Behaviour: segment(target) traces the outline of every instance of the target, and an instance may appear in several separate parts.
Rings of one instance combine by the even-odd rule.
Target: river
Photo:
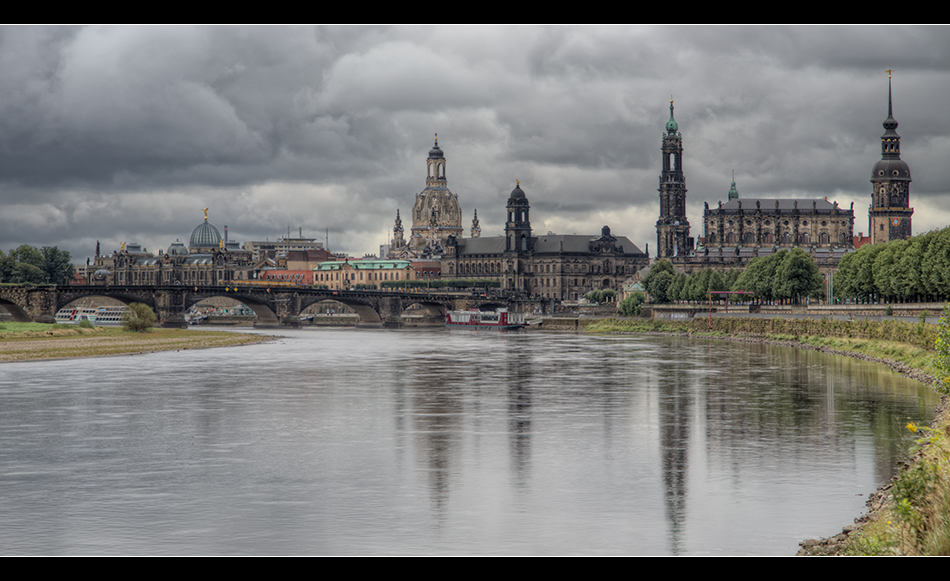
[[[868,494],[889,478],[908,445],[907,422],[929,422],[938,398],[928,388],[872,363],[776,346],[664,337],[591,337],[568,334],[425,330],[280,329],[281,339],[260,345],[79,360],[3,364],[0,368],[0,542],[3,554],[471,554],[792,555],[802,539],[835,534],[861,512]]]

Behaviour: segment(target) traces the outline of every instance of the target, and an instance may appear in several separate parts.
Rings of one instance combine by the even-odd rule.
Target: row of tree
[[[868,244],[855,251],[844,256],[834,279],[834,294],[838,299],[865,302],[921,302],[942,301],[950,299],[950,227],[934,231],[905,240],[897,240],[882,244]]]
[[[75,272],[69,252],[60,250],[56,247],[45,246],[39,249],[28,245],[23,245],[5,255],[0,249],[0,282],[7,283],[57,284],[62,285],[68,284],[73,277]]]
[[[808,296],[820,296],[823,291],[823,280],[814,261],[803,250],[797,249],[783,250],[769,256],[753,259],[743,271],[734,270],[725,274],[712,269],[704,269],[691,275],[675,272],[672,263],[665,259],[656,262],[642,282],[653,303],[665,303],[679,301],[706,301],[710,291],[749,291],[755,293],[755,298],[766,301],[787,300],[797,303]]]

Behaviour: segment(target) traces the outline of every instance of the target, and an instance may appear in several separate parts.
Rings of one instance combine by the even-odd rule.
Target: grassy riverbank
[[[102,327],[84,328],[73,325],[56,325],[25,323],[0,323],[0,362],[73,358],[142,353],[171,350],[194,349],[240,345],[267,341],[270,337],[240,333],[155,328],[146,333],[129,332],[117,327]]]
[[[892,481],[875,493],[869,501],[870,513],[857,521],[858,527],[846,527],[842,534],[831,538],[805,542],[801,554],[890,555],[950,555],[950,415],[945,396],[930,427],[909,424],[906,429],[918,436],[911,458]],[[706,320],[678,321],[658,321],[639,319],[607,319],[589,322],[584,332],[601,334],[626,333],[671,333],[745,341],[764,341],[835,353],[883,363],[908,376],[932,384],[939,373],[934,346],[939,326],[925,323],[785,319],[723,318],[712,320],[712,330]]]

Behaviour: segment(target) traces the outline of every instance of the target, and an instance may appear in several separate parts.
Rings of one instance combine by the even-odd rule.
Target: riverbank
[[[84,328],[77,326],[5,323],[0,325],[0,362],[31,361],[140,354],[161,351],[172,351],[186,349],[201,349],[249,344],[269,341],[271,337],[241,333],[214,331],[201,331],[155,328],[146,333],[129,332],[117,327],[102,327]]]
[[[903,464],[898,475],[870,495],[866,505],[870,510],[832,537],[804,540],[798,556],[852,555],[933,555],[950,553],[950,456],[950,417],[948,396],[944,395],[929,428],[910,424],[905,428],[918,435],[910,460]],[[719,319],[709,330],[707,321],[659,321],[631,319],[608,319],[587,323],[584,333],[597,334],[670,334],[711,338],[729,341],[773,344],[814,350],[883,364],[903,375],[932,386],[936,379],[935,351],[925,346],[932,345],[937,333],[936,325],[884,322]]]

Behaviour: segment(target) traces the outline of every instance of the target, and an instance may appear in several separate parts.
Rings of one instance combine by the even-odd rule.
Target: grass
[[[910,424],[906,427],[919,436],[914,443],[915,459],[906,465],[891,484],[892,499],[874,518],[870,523],[849,537],[844,553],[851,555],[950,555],[950,459],[950,417],[943,412],[930,428]]]
[[[206,348],[239,345],[267,341],[269,337],[249,334],[212,331],[198,331],[154,328],[150,333],[129,332],[117,327],[97,327],[86,329],[73,325],[52,325],[29,323],[2,323],[0,327],[0,361],[21,361],[102,356],[172,350]]]
[[[627,319],[609,318],[589,321],[585,327],[585,332],[599,334],[622,333],[662,332],[677,333],[685,333],[691,331],[691,323],[684,321],[673,321],[652,319],[632,318]]]

